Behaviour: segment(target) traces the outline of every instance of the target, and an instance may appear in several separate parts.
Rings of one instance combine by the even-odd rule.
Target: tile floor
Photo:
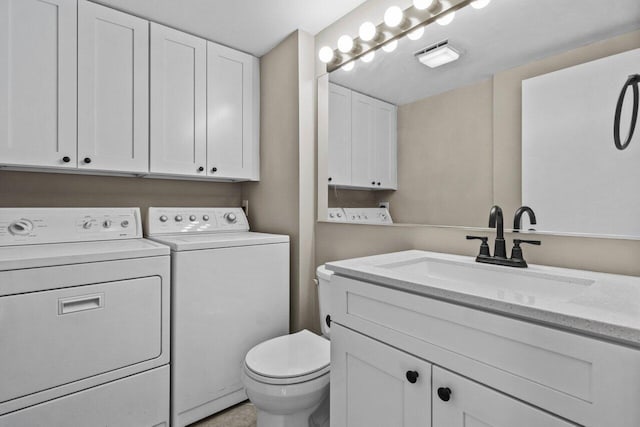
[[[248,401],[239,404],[215,415],[190,425],[189,427],[256,427],[256,414],[255,407]]]

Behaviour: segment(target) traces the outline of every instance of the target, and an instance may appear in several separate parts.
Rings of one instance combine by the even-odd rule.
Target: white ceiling
[[[509,69],[545,57],[640,28],[640,0],[494,0],[485,9],[478,10],[468,7],[458,12],[452,24],[444,27],[436,24],[428,26],[423,37],[416,42],[403,37],[394,53],[377,52],[374,60],[367,64],[358,62],[352,71],[337,70],[329,76],[331,81],[398,105],[404,104],[488,78],[499,71]],[[461,58],[456,62],[434,69],[427,68],[415,59],[413,52],[447,38],[451,45],[462,51]],[[353,28],[353,35],[357,35],[357,28]]]
[[[140,0],[93,0],[96,2],[140,16],[153,21],[167,25],[260,57],[269,51],[287,36],[297,29],[301,29],[314,35],[327,26],[366,0]]]

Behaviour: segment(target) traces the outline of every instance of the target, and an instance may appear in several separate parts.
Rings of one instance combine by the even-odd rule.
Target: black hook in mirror
[[[638,112],[640,96],[638,85],[640,82],[640,74],[635,74],[630,76],[629,76],[621,91],[616,107],[614,123],[614,140],[616,148],[623,150],[627,148],[633,136],[635,129],[638,116]],[[622,110],[626,93],[629,87],[631,87],[633,91],[633,106],[630,127],[626,138],[624,142],[621,141],[620,136],[620,122]]]

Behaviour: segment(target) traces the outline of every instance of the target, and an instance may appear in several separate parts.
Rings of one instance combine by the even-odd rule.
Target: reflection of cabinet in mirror
[[[329,84],[329,124],[328,169],[329,184],[338,187],[388,190],[397,188],[397,110],[396,106],[333,84]]]

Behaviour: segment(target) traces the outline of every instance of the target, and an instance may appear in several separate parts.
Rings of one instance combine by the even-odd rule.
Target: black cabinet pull
[[[204,171],[204,167],[200,166],[198,169],[199,173],[200,172]]]
[[[331,316],[329,315],[327,315],[325,319],[325,322],[328,327],[331,327],[331,321],[332,323]]]
[[[407,371],[406,373],[406,377],[409,382],[413,384],[416,383],[419,376],[419,373],[416,371]]]
[[[92,160],[90,159],[92,158],[86,157],[85,157],[83,161],[84,161],[85,164],[90,164]]]
[[[217,168],[217,167],[213,167],[211,170],[211,172],[215,173],[215,171],[216,173],[218,169]]]
[[[377,185],[379,186],[382,184],[379,182],[377,182]]]
[[[332,177],[329,177],[328,180],[330,183],[332,181]]]
[[[375,181],[374,181],[370,184],[375,185]]]
[[[69,163],[71,159],[70,158],[69,156],[64,156],[62,159],[63,162],[65,163]]]
[[[447,402],[450,400],[452,392],[450,388],[446,387],[441,387],[437,389],[437,393],[439,397],[442,401]]]

